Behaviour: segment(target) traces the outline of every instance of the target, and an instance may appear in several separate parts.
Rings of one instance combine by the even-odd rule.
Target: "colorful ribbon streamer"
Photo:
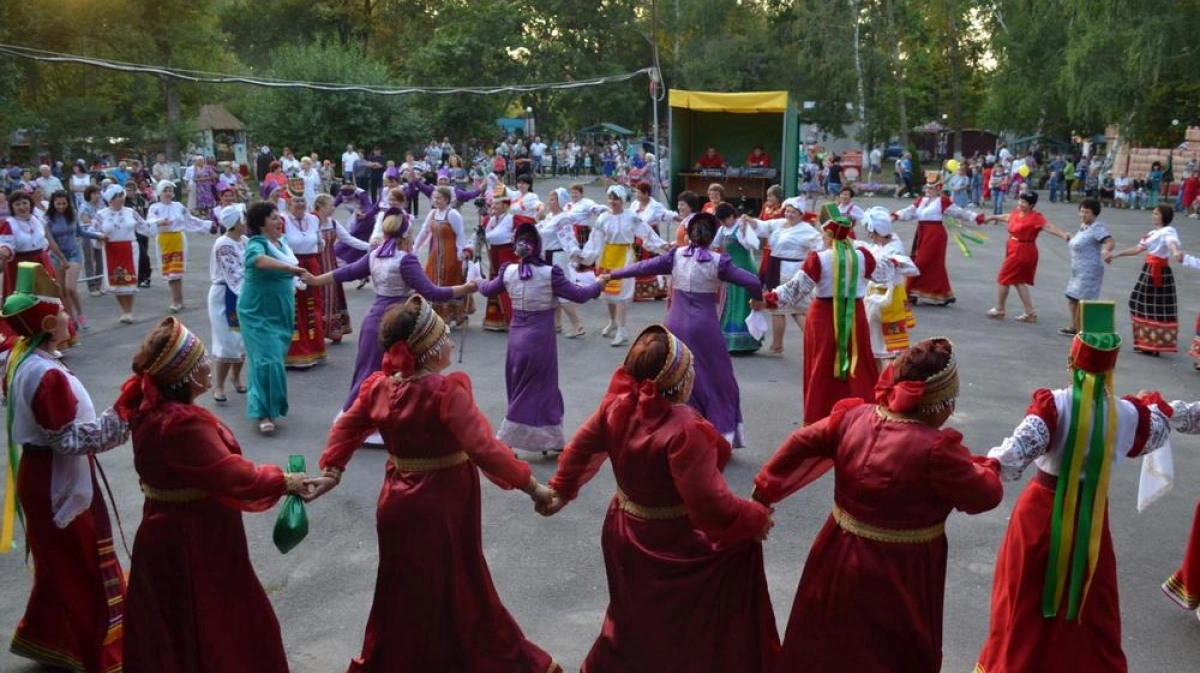
[[[855,336],[856,303],[858,283],[858,256],[851,242],[846,240],[836,240],[833,245],[832,253],[833,265],[833,311],[836,351],[834,367],[834,376],[839,380],[843,380],[852,375],[857,366],[858,352]]]
[[[14,412],[15,404],[9,393],[14,374],[20,366],[49,335],[44,333],[32,338],[22,338],[17,341],[11,352],[4,378],[4,390],[6,403],[6,419],[8,460],[6,465],[4,502],[0,514],[0,553],[5,554],[11,552],[16,519],[24,526],[23,514],[16,496],[16,480],[19,467],[20,451],[13,437]]]

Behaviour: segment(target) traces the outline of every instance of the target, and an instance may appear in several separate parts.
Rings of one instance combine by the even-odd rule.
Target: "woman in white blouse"
[[[155,239],[162,273],[167,281],[171,291],[172,302],[169,308],[172,313],[177,313],[184,308],[182,282],[186,268],[187,250],[187,242],[186,231],[207,231],[210,227],[210,221],[197,219],[180,203],[174,201],[176,187],[174,183],[165,180],[158,183],[156,189],[160,200],[149,207],[146,218],[147,223],[156,229]]]
[[[798,272],[809,253],[823,248],[823,236],[805,219],[804,196],[789,198],[783,202],[783,217],[778,219],[761,220],[745,217],[753,225],[759,238],[767,239],[771,253],[764,279],[764,287],[774,288],[791,278]],[[803,306],[796,307],[780,305],[770,311],[772,315],[772,341],[767,354],[778,357],[784,353],[783,342],[789,316],[802,331],[804,327],[802,320],[805,311]]]
[[[227,402],[224,385],[228,376],[232,373],[232,383],[238,393],[244,394],[247,389],[240,380],[245,354],[237,313],[237,300],[245,273],[244,255],[245,251],[245,204],[235,204],[222,209],[219,221],[226,231],[214,243],[210,259],[210,272],[211,284],[208,297],[208,311],[212,333],[212,359],[215,364],[212,389],[214,401],[220,404]]]
[[[133,312],[134,301],[137,290],[137,272],[138,246],[135,233],[146,226],[145,220],[131,208],[125,207],[126,193],[122,187],[114,184],[107,187],[103,195],[109,206],[96,212],[92,228],[104,236],[104,260],[103,284],[104,291],[115,295],[122,312],[120,323],[129,324],[134,323]]]
[[[1116,253],[1107,253],[1104,259],[1110,264],[1113,259],[1146,253],[1145,260],[1129,300],[1129,305],[1133,327],[1134,352],[1157,356],[1162,352],[1177,352],[1178,317],[1176,289],[1169,259],[1179,254],[1181,246],[1177,231],[1170,226],[1174,215],[1173,207],[1159,205],[1151,211],[1154,227],[1134,246]]]

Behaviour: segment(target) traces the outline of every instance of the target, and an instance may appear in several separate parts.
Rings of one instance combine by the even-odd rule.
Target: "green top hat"
[[[1115,332],[1115,301],[1093,301],[1085,300],[1080,302],[1081,329],[1078,337],[1091,347],[1098,350],[1107,351],[1119,349],[1122,342],[1120,335]]]
[[[59,290],[56,283],[48,274],[43,266],[36,262],[20,262],[18,265],[15,290],[11,295],[4,300],[0,316],[5,317],[14,316],[33,307],[42,302],[58,302]]]

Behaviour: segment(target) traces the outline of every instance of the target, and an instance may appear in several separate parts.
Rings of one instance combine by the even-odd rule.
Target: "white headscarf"
[[[624,187],[620,185],[611,185],[606,192],[608,196],[617,198],[623,201],[627,201],[628,193]]]
[[[174,182],[165,179],[160,181],[156,184],[155,190],[157,195],[160,197],[165,188],[171,188],[173,192],[177,192],[177,187]]]
[[[230,229],[237,225],[243,218],[245,211],[245,204],[233,204],[224,208],[219,215],[219,221],[226,229]]]
[[[864,218],[865,226],[868,231],[877,235],[886,237],[890,237],[892,233],[892,220],[890,211],[886,207],[876,206],[865,211]]]
[[[108,203],[118,196],[125,196],[125,191],[123,187],[115,184],[111,184],[103,191],[102,195],[106,203]]]

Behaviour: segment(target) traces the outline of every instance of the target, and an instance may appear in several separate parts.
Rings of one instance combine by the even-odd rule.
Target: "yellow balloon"
[[[1018,169],[1018,174],[1022,177],[1028,177],[1030,172],[1028,165],[1021,165]]]
[[[947,170],[951,172],[956,172],[959,167],[959,162],[954,159],[949,159],[946,163]]]

